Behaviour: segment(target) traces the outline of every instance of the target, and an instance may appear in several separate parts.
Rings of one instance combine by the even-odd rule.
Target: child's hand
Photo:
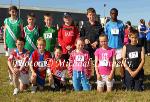
[[[61,82],[64,86],[66,84],[65,81],[61,81]]]
[[[91,42],[87,39],[85,39],[85,44],[89,44]]]
[[[32,77],[36,77],[37,76],[35,72],[32,72]]]
[[[102,79],[101,75],[99,74],[97,74],[97,80],[101,81]]]
[[[137,73],[137,71],[131,71],[130,73],[131,77],[134,77],[132,78],[136,77]]]
[[[108,77],[108,81],[112,81],[113,77],[114,76],[110,75]]]
[[[5,43],[4,46],[4,48],[7,52],[7,47]]]
[[[70,51],[72,47],[69,45],[65,48],[69,51],[69,49]]]
[[[97,41],[91,44],[92,48],[96,48],[98,43]]]
[[[19,69],[15,68],[14,69],[12,72],[15,76],[18,76],[20,72]]]

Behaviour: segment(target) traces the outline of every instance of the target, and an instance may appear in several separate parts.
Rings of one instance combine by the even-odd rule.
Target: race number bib
[[[62,77],[62,75],[63,75],[61,71],[57,70],[55,73],[56,76],[58,77]]]
[[[52,37],[52,33],[44,33],[44,38],[47,39],[51,39]]]
[[[111,34],[116,35],[120,34],[119,33],[119,29],[117,28],[112,28],[111,30]]]
[[[109,64],[110,63],[106,60],[101,60],[99,64],[99,66],[107,67]]]
[[[135,52],[130,52],[129,54],[129,58],[132,58],[130,59],[134,58],[138,58],[138,52],[137,51]]]
[[[75,59],[77,60],[75,61],[79,61],[83,62],[84,60],[84,56],[80,55],[77,55]]]

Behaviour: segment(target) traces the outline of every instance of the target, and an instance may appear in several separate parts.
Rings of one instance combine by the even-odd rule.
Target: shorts
[[[100,87],[104,87],[105,83],[107,87],[113,87],[114,79],[111,80],[113,81],[108,81],[108,75],[101,75],[102,79],[101,81],[97,80],[97,86]]]
[[[23,83],[24,84],[29,84],[30,80],[29,82],[29,74],[26,74],[20,73],[19,81]]]
[[[5,56],[10,56],[11,52],[15,50],[15,48],[7,48],[9,49],[5,52]]]
[[[66,85],[63,85],[61,82],[61,80],[57,78],[57,77],[53,75],[54,81],[55,89],[60,90],[61,89],[66,90]]]
[[[122,58],[122,48],[118,49],[116,49],[116,60],[118,60]]]

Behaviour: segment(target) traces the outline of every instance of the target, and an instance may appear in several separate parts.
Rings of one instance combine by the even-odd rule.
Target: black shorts
[[[56,91],[61,91],[59,90],[65,91],[66,89],[66,85],[64,85],[62,84],[60,79],[58,77],[54,76],[53,75],[54,81],[54,83]]]
[[[132,76],[131,78],[131,76],[127,70],[125,70],[125,83],[127,90],[131,90],[142,91],[143,89],[142,85],[143,86],[144,72],[144,70],[143,69],[136,75],[137,76],[133,78]]]

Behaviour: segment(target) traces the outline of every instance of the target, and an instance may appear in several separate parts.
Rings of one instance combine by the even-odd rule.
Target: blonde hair
[[[46,40],[44,38],[40,37],[39,37],[37,41],[37,45],[39,42],[43,42],[46,46]]]

